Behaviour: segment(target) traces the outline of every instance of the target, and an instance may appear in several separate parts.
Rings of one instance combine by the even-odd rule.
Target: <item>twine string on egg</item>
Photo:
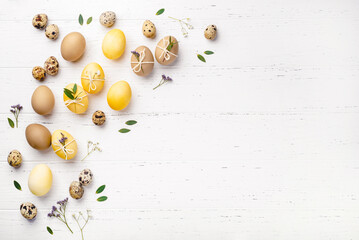
[[[95,91],[97,87],[95,83],[93,82],[96,81],[105,81],[105,79],[103,78],[95,78],[95,76],[91,76],[93,75],[87,71],[86,72],[87,77],[85,76],[81,78],[89,80],[89,89]],[[98,70],[94,75],[100,76],[100,70]]]
[[[171,57],[171,55],[172,55],[176,57],[178,57],[177,55],[167,50],[168,45],[170,44],[169,40],[165,39],[163,39],[164,47],[164,48],[158,45],[156,47],[161,49],[162,50],[163,50],[159,58],[163,58],[161,57],[164,56],[164,58],[167,62]]]
[[[67,149],[66,147],[74,141],[76,140],[74,139],[64,145],[61,144],[59,140],[58,139],[59,144],[53,142],[52,145],[55,146],[59,147],[60,148],[56,150],[55,153],[61,150],[63,151],[65,155],[65,159],[67,160],[68,159],[68,155],[66,154],[73,154],[74,152],[74,150],[72,149]]]
[[[83,95],[85,96],[78,97],[75,99],[70,99],[66,101],[65,100],[65,105],[68,106],[73,103],[78,104],[84,106],[83,102],[82,104],[81,102],[83,98],[87,96],[87,94]]]
[[[145,47],[141,52],[140,50],[139,56],[140,54],[138,62],[130,62],[132,63],[130,64],[135,64],[137,63],[137,65],[136,65],[132,68],[134,72],[138,73],[142,68],[142,64],[147,64],[154,63],[153,61],[151,62],[145,62],[143,61],[145,57],[145,49],[146,51]]]

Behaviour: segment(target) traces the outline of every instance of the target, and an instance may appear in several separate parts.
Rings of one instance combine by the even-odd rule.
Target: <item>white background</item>
[[[312,0],[184,1],[156,0],[138,1],[34,1],[2,0],[0,10],[0,117],[0,159],[0,239],[80,239],[80,234],[70,215],[79,210],[91,209],[94,217],[85,230],[85,239],[180,240],[285,239],[359,239],[359,229],[359,2],[354,0]],[[104,89],[96,96],[91,95],[89,109],[85,115],[75,115],[66,108],[62,100],[62,89],[69,83],[80,83],[80,75],[84,65],[94,61],[103,66],[107,78]],[[42,123],[52,132],[57,129],[67,130],[76,138],[79,148],[78,156],[72,161],[66,162],[55,155],[51,149],[40,153],[27,144],[24,134],[25,128],[30,123]],[[171,66],[162,66],[156,63],[152,74],[145,78],[137,77],[130,68],[130,51],[141,45],[147,45],[153,52],[160,37],[172,34],[180,41],[179,59]],[[76,233],[70,234],[63,224],[46,216],[54,203],[68,196],[68,186],[85,167],[94,171],[94,181],[81,200],[70,199],[68,207],[69,223]],[[102,55],[101,42],[108,29],[98,23],[99,14],[106,10],[115,11],[118,17],[115,27],[121,29],[126,33],[127,43],[125,54],[117,61],[108,60]],[[33,196],[27,188],[27,178],[32,168],[38,163],[45,163],[52,169],[54,180],[52,190],[44,197]],[[68,32],[80,31],[87,40],[86,54],[79,62],[71,63],[63,60],[60,53],[61,40]],[[107,105],[106,94],[111,85],[120,80],[127,80],[132,88],[133,96],[129,107],[120,112],[113,111]],[[33,90],[42,83],[51,88],[56,98],[55,108],[51,116],[39,116],[33,111],[30,101]],[[31,71],[34,66],[41,65],[51,54],[60,61],[60,72],[56,77],[49,76],[41,83],[32,78]],[[40,12],[47,13],[50,23],[58,24],[61,36],[55,42],[46,38],[43,32],[32,27],[31,18]],[[35,221],[29,222],[20,215],[19,205],[28,200],[38,207],[38,215]],[[23,104],[19,129],[10,129],[6,119],[13,116],[9,111],[10,105]],[[20,150],[24,160],[21,168],[15,170],[6,163],[7,153],[14,149]],[[158,32],[155,40],[147,39],[140,33],[144,19],[154,21]],[[183,38],[178,23],[167,17],[190,18],[195,29],[190,31],[188,38]],[[104,152],[94,153],[82,163],[88,140],[99,141]],[[103,110],[108,118],[104,127],[92,125],[91,115],[97,109]],[[217,24],[219,37],[214,41],[205,40],[202,32],[208,24]],[[103,194],[110,198],[105,202],[96,202],[95,188],[103,184],[107,186]],[[174,81],[155,90],[151,90],[160,80],[162,73],[171,76]],[[131,118],[138,121],[127,135],[117,131]],[[195,53],[211,49],[216,54],[206,57],[207,63],[199,62]],[[94,20],[90,25],[79,26],[77,19],[80,13],[86,18],[93,16]],[[15,190],[12,180],[18,180],[24,191]],[[155,16],[156,11],[161,8],[167,9],[163,15]],[[53,237],[47,233],[46,226],[50,226],[54,231]]]

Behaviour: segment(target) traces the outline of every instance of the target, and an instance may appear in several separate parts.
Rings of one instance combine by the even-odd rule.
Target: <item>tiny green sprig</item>
[[[177,40],[175,43],[174,41],[173,43],[172,38],[170,35],[169,39],[169,43],[166,49],[169,51],[171,51],[171,50],[175,44],[178,44]]]
[[[84,216],[82,212],[80,211],[77,217],[76,214],[73,214],[72,216],[75,220],[81,232],[81,234],[82,240],[84,240],[83,230],[89,221],[92,217],[90,213],[91,212],[90,210],[86,210],[86,215],[87,213],[86,219]],[[83,222],[83,224],[81,227],[81,222]]]
[[[79,92],[77,95],[77,84],[74,84],[73,88],[72,89],[64,88],[64,94],[72,100],[76,100],[82,92]]]
[[[103,150],[99,147],[99,143],[97,142],[95,143],[91,141],[88,141],[87,148],[87,153],[83,159],[81,161],[85,160],[87,157],[95,151],[103,152],[101,151]]]
[[[206,60],[202,55],[197,53],[197,58],[203,62],[206,62]],[[205,55],[210,55],[214,54],[214,52],[209,50],[205,51],[204,52]]]
[[[182,33],[184,37],[187,37],[189,33],[188,30],[194,29],[193,25],[189,24],[190,18],[188,18],[178,19],[170,16],[168,17],[179,22],[180,24]]]
[[[82,14],[79,14],[78,21],[81,26],[82,26],[84,22],[84,18],[83,18]],[[92,21],[92,17],[89,17],[86,22],[87,25],[91,23]]]

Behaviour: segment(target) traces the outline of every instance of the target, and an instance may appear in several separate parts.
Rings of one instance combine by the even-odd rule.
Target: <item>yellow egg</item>
[[[131,97],[132,94],[130,86],[126,81],[119,81],[112,85],[108,92],[107,97],[107,101],[110,107],[114,110],[121,110],[123,109],[129,104]]]
[[[87,110],[88,106],[88,99],[87,94],[82,87],[72,83],[72,84],[67,85],[66,88],[69,92],[67,93],[75,99],[71,99],[64,91],[63,98],[65,104],[69,110],[77,114],[79,114],[83,113]],[[73,91],[76,90],[75,92]]]
[[[105,36],[103,40],[102,47],[103,52],[106,57],[110,59],[116,59],[120,57],[123,53],[125,49],[126,43],[126,39],[124,33],[119,29],[111,29]]]
[[[53,178],[51,170],[47,165],[43,164],[39,164],[34,167],[30,173],[28,180],[28,185],[29,189],[34,195],[38,196],[42,196],[49,192],[51,188],[52,184],[52,178]]]
[[[81,82],[82,86],[86,92],[93,94],[97,93],[102,90],[103,86],[104,86],[105,76],[104,72],[101,66],[97,63],[92,62],[87,65],[86,65],[82,72],[81,77]]]
[[[54,151],[57,155],[63,159],[68,160],[69,160],[75,157],[77,153],[77,144],[75,140],[72,135],[67,132],[63,130],[56,130],[52,135],[52,147]]]

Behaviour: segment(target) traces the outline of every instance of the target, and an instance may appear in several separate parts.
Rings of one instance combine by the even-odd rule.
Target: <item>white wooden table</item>
[[[355,0],[295,0],[202,1],[184,0],[120,1],[116,0],[96,1],[34,1],[2,0],[0,10],[0,79],[1,83],[0,106],[0,158],[0,239],[80,239],[79,231],[70,216],[78,210],[91,209],[94,217],[85,230],[85,239],[211,240],[240,239],[316,239],[359,239],[359,2]],[[90,97],[90,105],[86,115],[75,115],[66,108],[62,100],[62,89],[69,83],[80,83],[80,74],[86,63],[97,61],[104,69],[107,79],[103,91],[98,95]],[[39,152],[31,148],[25,140],[24,131],[29,123],[42,123],[52,131],[63,128],[77,138],[79,153],[75,160],[66,163],[51,151]],[[160,38],[171,33],[181,41],[179,57],[173,66],[164,67],[156,63],[153,73],[147,78],[137,77],[130,68],[130,51],[141,45],[146,45],[153,51]],[[29,101],[35,88],[41,84],[31,77],[32,66],[41,65],[51,54],[60,61],[60,73],[55,77],[49,76],[43,83],[51,88],[57,98],[53,115],[45,117],[35,114]],[[71,199],[68,206],[69,223],[76,232],[72,235],[58,220],[48,218],[47,214],[55,202],[68,196],[68,186],[84,168],[91,168],[95,176],[93,184],[86,188],[84,198],[78,201]],[[107,10],[115,11],[118,17],[115,27],[124,30],[127,40],[126,53],[117,61],[108,60],[102,55],[101,42],[107,30],[98,23],[99,14]],[[46,163],[52,170],[54,177],[53,187],[48,195],[40,198],[31,194],[27,186],[28,173],[38,163]],[[71,31],[80,31],[87,39],[86,53],[79,62],[69,63],[62,59],[60,49],[61,39]],[[120,113],[112,110],[107,106],[106,97],[109,86],[120,80],[127,80],[132,87],[133,95],[130,106]],[[49,22],[59,25],[61,35],[57,41],[48,40],[42,31],[32,28],[31,21],[33,16],[41,11],[49,15]],[[39,211],[36,221],[30,222],[23,218],[19,211],[20,204],[26,201],[34,202]],[[18,103],[24,105],[18,129],[10,129],[6,119],[11,116],[9,106]],[[6,162],[7,153],[13,149],[19,149],[25,158],[22,167],[14,171]],[[158,33],[156,40],[147,39],[140,33],[144,19],[151,19],[157,27]],[[189,17],[195,29],[190,31],[187,39],[182,37],[179,24],[167,17]],[[104,152],[93,154],[81,163],[88,140],[99,141]],[[94,126],[91,121],[92,112],[99,109],[106,113],[107,121],[104,127]],[[203,30],[210,23],[218,26],[218,39],[212,42],[203,38]],[[109,199],[105,202],[97,203],[95,189],[104,183],[107,187],[104,193]],[[117,131],[131,118],[138,121],[127,135]],[[153,87],[160,81],[161,74],[170,75],[174,81],[153,91]],[[196,51],[212,50],[216,54],[206,57],[207,63],[200,62],[196,56]],[[92,16],[95,20],[89,25],[80,26],[77,20],[80,13],[86,18]],[[24,191],[15,190],[12,180],[18,180]],[[156,11],[162,7],[166,9],[163,15],[155,16]],[[53,237],[47,233],[46,226],[50,226],[54,231]]]

